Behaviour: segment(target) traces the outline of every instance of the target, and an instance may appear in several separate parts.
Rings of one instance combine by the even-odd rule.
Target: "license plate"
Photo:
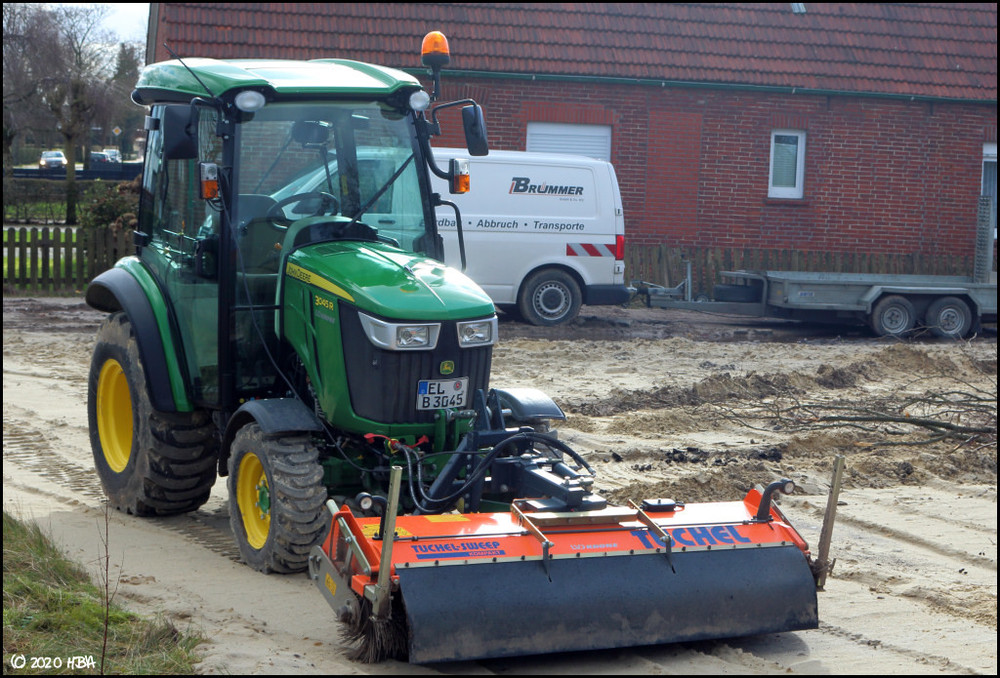
[[[440,380],[419,380],[416,404],[416,410],[430,410],[457,407],[465,407],[467,399],[468,385],[468,377]]]

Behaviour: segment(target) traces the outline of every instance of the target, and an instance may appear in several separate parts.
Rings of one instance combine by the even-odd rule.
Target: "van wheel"
[[[913,304],[903,296],[891,295],[882,298],[873,309],[870,320],[872,328],[877,335],[884,336],[905,337],[915,326],[916,314]]]
[[[953,339],[962,338],[970,331],[972,324],[972,315],[967,304],[959,298],[950,296],[938,299],[931,303],[925,315],[925,322],[927,326],[935,336]]]
[[[543,269],[531,275],[522,286],[519,299],[519,309],[524,319],[532,324],[540,326],[553,326],[571,321],[578,315],[582,300],[580,288],[571,275],[558,269]]]

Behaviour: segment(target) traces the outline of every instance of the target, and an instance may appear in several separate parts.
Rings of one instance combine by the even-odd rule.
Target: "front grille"
[[[374,346],[366,336],[355,308],[342,302],[340,309],[341,324],[349,392],[353,410],[357,416],[388,424],[419,423],[431,423],[434,419],[434,411],[416,410],[417,384],[421,379],[469,378],[469,407],[477,389],[487,390],[491,366],[492,346],[467,349],[459,349],[456,322],[443,321],[437,348],[432,351],[386,351]],[[439,369],[443,361],[453,361],[455,368],[452,374],[442,374]]]

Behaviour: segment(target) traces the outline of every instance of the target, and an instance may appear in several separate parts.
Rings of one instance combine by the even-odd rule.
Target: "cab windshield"
[[[420,194],[417,147],[407,115],[377,102],[353,102],[305,104],[300,103],[272,104],[254,114],[253,119],[240,125],[239,155],[235,210],[236,238],[248,235],[247,231],[257,227],[283,229],[302,218],[320,216],[361,223],[373,229],[379,240],[417,253],[424,250],[427,223]]]

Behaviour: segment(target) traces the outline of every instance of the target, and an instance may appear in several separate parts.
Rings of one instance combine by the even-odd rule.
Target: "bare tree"
[[[3,159],[5,176],[12,166],[12,150],[15,139],[31,132],[43,133],[54,128],[54,122],[48,109],[42,102],[42,93],[54,85],[59,76],[58,69],[50,57],[53,46],[59,43],[59,32],[51,14],[38,5],[22,3],[3,3]]]
[[[132,102],[131,93],[138,79],[142,61],[142,46],[134,43],[120,43],[114,69],[109,85],[108,98],[111,108],[107,122],[106,129],[120,128],[121,132],[116,137],[116,143],[123,157],[131,150],[136,132],[142,125],[146,110]]]
[[[58,129],[64,140],[64,150],[67,160],[67,195],[66,224],[77,224],[76,208],[78,199],[75,178],[76,150],[89,138],[91,125],[99,103],[105,94],[112,55],[106,47],[113,42],[111,36],[100,28],[109,11],[108,5],[56,5],[50,10],[60,33],[60,41],[53,49],[53,54],[61,68],[62,78],[51,88],[43,92],[42,98],[55,118]]]

